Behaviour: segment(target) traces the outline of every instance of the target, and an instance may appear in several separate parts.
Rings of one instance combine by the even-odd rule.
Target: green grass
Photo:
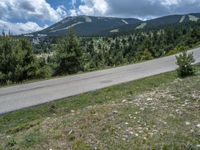
[[[21,110],[0,116],[0,149],[51,149],[63,149],[64,147],[70,149],[107,149],[112,150],[133,148],[134,149],[139,149],[144,146],[155,148],[159,145],[166,149],[173,147],[176,149],[182,149],[195,146],[200,144],[200,132],[196,126],[200,121],[200,97],[200,68],[198,65],[196,76],[189,77],[184,79],[177,79],[176,72],[171,72],[143,79],[115,86],[92,92],[87,93],[38,106]],[[192,125],[186,126],[184,122],[188,122]]]
[[[6,133],[19,131],[23,129],[27,129],[39,123],[36,121],[40,121],[44,118],[53,116],[58,115],[62,115],[68,113],[72,110],[82,109],[82,108],[93,105],[106,103],[110,101],[113,101],[125,98],[128,96],[136,95],[143,92],[144,91],[148,91],[162,84],[173,81],[176,77],[176,75],[174,72],[163,74],[156,76],[143,79],[119,85],[88,93],[77,96],[64,99],[53,102],[43,105],[31,108],[29,108],[21,110],[4,115],[0,117],[0,133]]]

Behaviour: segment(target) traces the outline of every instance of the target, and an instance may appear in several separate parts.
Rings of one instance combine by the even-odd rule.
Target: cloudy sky
[[[166,15],[174,14],[178,14],[193,13],[200,12],[200,0],[0,0],[0,30],[10,31],[14,34],[28,33],[33,31],[40,30],[68,16],[83,15],[107,16],[124,17],[134,17],[142,19],[148,19]]]

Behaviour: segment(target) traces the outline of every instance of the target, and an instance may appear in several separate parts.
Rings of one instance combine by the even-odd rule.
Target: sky
[[[142,19],[144,20],[172,14],[179,14],[196,13],[200,12],[200,0],[0,0],[0,33],[3,29],[6,32],[10,31],[12,34],[16,34],[29,33],[34,31],[41,30],[61,20],[66,17],[71,16],[83,15],[100,16],[106,16],[130,18],[131,17]]]

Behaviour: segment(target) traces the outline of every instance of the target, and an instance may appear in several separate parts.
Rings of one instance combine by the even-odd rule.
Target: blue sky
[[[60,5],[64,5],[67,9],[70,9],[72,5],[72,1],[70,0],[48,0],[46,1],[52,5],[52,7],[56,8]],[[77,4],[76,3],[77,7],[80,3],[81,2],[77,0],[76,2]]]
[[[126,17],[124,18],[133,17],[143,19],[153,18],[168,15],[174,14],[178,14],[195,13],[200,12],[200,0],[138,0],[76,0],[0,0],[0,30],[10,31],[15,34],[27,33],[43,29],[59,21],[68,16],[85,15],[105,16],[120,17]]]

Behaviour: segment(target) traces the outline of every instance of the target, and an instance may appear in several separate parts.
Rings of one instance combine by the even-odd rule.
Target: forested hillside
[[[200,19],[200,14],[198,13],[193,13],[195,14],[178,15],[174,15],[166,16],[149,20],[140,22],[134,24],[130,24],[124,25],[119,28],[114,29],[118,32],[110,32],[110,30],[107,30],[103,32],[99,33],[100,35],[105,36],[109,36],[115,34],[126,34],[132,32],[137,32],[137,30],[151,30],[156,28],[157,29],[161,29],[167,26],[175,26],[179,25],[184,24],[195,22],[198,22]]]
[[[194,14],[176,15],[165,16],[163,17],[157,18],[144,21],[138,19],[132,18],[122,18],[104,17],[86,16],[82,16],[68,17],[53,25],[41,31],[36,32],[25,35],[26,36],[40,37],[41,36],[62,36],[66,35],[69,30],[73,28],[79,36],[86,37],[105,36],[109,36],[119,34],[126,34],[131,32],[135,32],[138,30],[150,29],[155,28],[163,28],[163,26],[170,25],[177,25],[192,22],[196,22],[200,20],[200,14],[198,13],[192,13]]]
[[[86,40],[85,48],[84,48],[87,52],[87,56],[90,63],[91,67],[97,68],[103,66],[117,66],[117,65],[130,63],[157,58],[163,56],[174,54],[190,48],[196,45],[200,44],[200,28],[199,23],[188,23],[190,24],[185,24],[174,26],[167,26],[162,29],[147,30],[147,31],[142,30],[132,34],[128,35],[120,36],[116,36],[108,38],[94,38]]]
[[[133,18],[122,18],[104,17],[84,16],[78,16],[74,17],[68,17],[57,23],[43,30],[38,32],[32,33],[32,35],[36,36],[39,34],[50,36],[62,36],[66,35],[67,31],[68,31],[72,28],[81,36],[93,36],[97,35],[102,32],[106,30],[111,30],[114,28],[119,28],[124,25],[129,24],[135,24],[141,22],[141,20]]]
[[[78,37],[71,29],[67,37],[53,38],[37,44],[32,44],[26,39],[21,39],[7,36],[0,38],[0,83],[3,84],[13,82],[20,82],[24,80],[39,78],[44,78],[52,76],[60,75],[73,74],[79,72],[88,71],[127,64],[138,62],[169,55],[200,45],[200,21],[195,22],[190,22],[174,25],[167,25],[160,28],[151,28],[143,30],[138,30],[135,32],[129,34],[117,35],[110,37],[102,37],[84,38]]]

